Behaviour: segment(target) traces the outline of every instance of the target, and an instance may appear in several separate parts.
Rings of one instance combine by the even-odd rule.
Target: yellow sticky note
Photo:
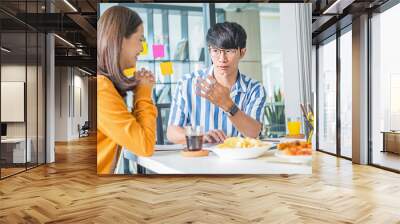
[[[124,69],[123,72],[123,74],[127,77],[131,77],[135,75],[135,67],[131,67],[133,68]]]
[[[162,75],[172,75],[173,73],[173,69],[172,62],[164,62],[160,63],[160,66]]]
[[[143,41],[142,42],[142,47],[143,49],[141,53],[139,54],[142,55],[147,55],[148,53],[148,47],[147,42]]]

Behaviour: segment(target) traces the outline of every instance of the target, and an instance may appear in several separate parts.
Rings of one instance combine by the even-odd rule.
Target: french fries
[[[229,137],[231,138],[227,138],[223,143],[216,146],[217,148],[221,149],[238,148],[242,148],[246,149],[250,148],[259,147],[268,146],[268,143],[260,141],[260,140],[250,138],[246,137],[247,138],[237,137]]]

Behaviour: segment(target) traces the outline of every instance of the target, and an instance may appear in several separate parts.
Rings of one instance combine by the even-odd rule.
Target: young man
[[[254,138],[258,137],[261,130],[263,113],[266,101],[266,96],[264,88],[261,83],[246,76],[238,71],[239,62],[244,56],[246,52],[246,40],[247,36],[245,31],[238,23],[225,22],[216,24],[208,30],[207,37],[208,50],[213,64],[210,68],[186,75],[179,82],[171,105],[167,135],[169,141],[175,143],[185,143],[185,126],[203,126],[205,133],[205,141],[216,143],[224,141],[229,136],[236,136],[241,135]]]

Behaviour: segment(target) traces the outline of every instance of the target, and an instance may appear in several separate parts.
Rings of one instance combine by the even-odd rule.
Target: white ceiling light
[[[356,0],[337,0],[327,8],[322,14],[342,14],[344,9],[353,3]]]
[[[75,45],[74,45],[65,39],[60,36],[56,34],[53,35],[68,45],[74,48],[75,48]]]
[[[73,11],[78,12],[78,10],[69,2],[67,1],[69,0],[64,0],[64,1]]]
[[[93,75],[87,71],[82,69],[78,67],[78,71],[79,70],[84,73],[89,75]]]
[[[0,48],[2,52],[3,51],[7,53],[10,53],[12,51],[6,48],[2,47]]]
[[[325,10],[324,11],[322,14],[325,14],[330,13],[334,8],[335,10],[337,6],[340,1],[341,0],[337,0],[332,4]]]

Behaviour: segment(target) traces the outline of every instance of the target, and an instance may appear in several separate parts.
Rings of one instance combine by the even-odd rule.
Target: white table
[[[27,142],[26,153],[25,155],[25,138],[8,138],[8,137],[4,139],[1,139],[1,144],[7,145],[5,144],[12,144],[16,146],[13,149],[13,158],[12,163],[20,163],[31,162],[31,146],[32,142],[30,138],[27,138]],[[27,157],[27,162],[26,160]]]
[[[179,151],[156,151],[152,157],[137,157],[137,164],[158,174],[312,174],[312,168],[311,163],[292,163],[280,158],[275,157],[273,152],[268,152],[261,157],[255,159],[241,160],[224,160],[219,158],[218,156],[211,152],[208,157],[185,157],[181,156]]]

